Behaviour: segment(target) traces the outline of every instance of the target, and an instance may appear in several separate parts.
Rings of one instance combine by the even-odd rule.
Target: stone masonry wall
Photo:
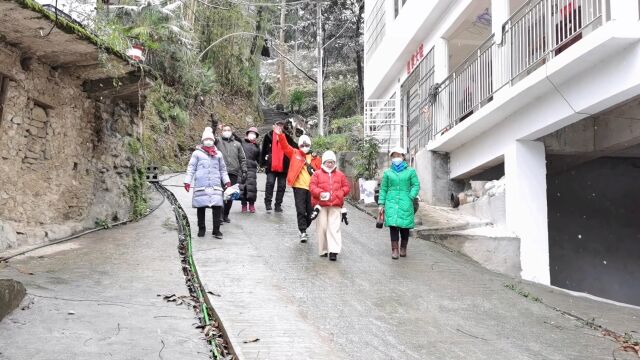
[[[0,42],[0,75],[10,79],[0,120],[0,251],[7,248],[57,239],[92,226],[97,218],[127,219],[130,206],[126,189],[133,160],[127,150],[129,140],[139,138],[139,125],[134,111],[121,104],[98,103],[88,98],[82,91],[82,80],[64,71],[60,71],[34,60],[25,72],[20,63],[20,51]]]

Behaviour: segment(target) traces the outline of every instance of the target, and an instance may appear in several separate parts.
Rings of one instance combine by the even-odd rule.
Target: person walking
[[[392,149],[390,154],[391,160],[391,167],[384,172],[379,192],[379,212],[384,213],[384,225],[389,227],[391,240],[392,254],[392,259],[397,259],[406,256],[409,237],[409,230],[415,227],[414,218],[414,209],[413,205],[414,199],[418,196],[420,187],[419,181],[415,169],[409,167],[405,160],[406,152],[402,147],[397,147]],[[400,248],[398,245],[400,238],[401,239]]]
[[[205,215],[207,208],[212,208],[213,216],[213,230],[212,235],[220,240],[223,235],[220,231],[221,217],[223,206],[223,192],[226,187],[230,187],[231,184],[223,156],[218,150],[214,144],[215,138],[211,127],[206,127],[202,135],[202,145],[198,145],[192,155],[188,165],[184,182],[184,188],[188,193],[193,183],[193,189],[192,206],[197,209],[198,237],[202,237],[206,234]]]
[[[260,163],[261,167],[265,168],[267,179],[265,187],[265,196],[264,200],[266,210],[271,212],[274,189],[277,185],[275,204],[275,212],[283,212],[282,205],[286,187],[286,177],[289,167],[289,160],[284,154],[282,147],[278,141],[277,135],[272,131],[265,135],[262,143]],[[289,134],[285,133],[286,143],[295,148],[295,142]],[[276,126],[284,127],[284,122],[276,122]]]
[[[350,193],[350,185],[345,175],[337,169],[336,156],[334,152],[329,150],[322,155],[322,162],[321,169],[315,172],[311,178],[310,189],[313,204],[320,207],[320,211],[317,216],[316,231],[318,239],[319,255],[325,257],[329,252],[329,260],[335,261],[342,248],[341,227],[341,221],[346,221],[346,212],[344,217],[343,214],[344,199]]]
[[[243,182],[247,175],[247,170],[246,159],[242,144],[234,139],[232,128],[228,125],[224,125],[222,128],[222,138],[217,141],[216,144],[219,150],[223,155],[224,161],[225,161],[231,185],[234,185]],[[229,215],[233,204],[233,200],[228,200],[224,202],[224,208],[222,216],[222,222],[230,223]]]
[[[246,131],[242,146],[246,157],[247,175],[242,183],[241,195],[242,213],[246,212],[255,213],[255,202],[257,198],[257,175],[258,163],[260,160],[260,148],[257,144],[257,139],[259,135],[257,128],[251,127]]]
[[[297,217],[297,222],[300,235],[300,241],[304,243],[308,240],[308,236],[306,232],[311,222],[311,217],[313,210],[309,188],[312,174],[321,167],[321,159],[317,156],[311,153],[311,139],[306,135],[302,135],[298,141],[298,149],[294,148],[287,143],[287,140],[281,126],[274,126],[274,131],[277,135],[278,140],[282,147],[285,155],[290,159],[290,164],[287,176],[287,184],[293,188]]]

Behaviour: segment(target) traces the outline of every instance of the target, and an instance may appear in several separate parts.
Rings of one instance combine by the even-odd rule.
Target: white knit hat
[[[301,135],[298,141],[298,146],[300,146],[305,143],[311,145],[311,141],[310,137],[306,135]]]
[[[403,147],[397,146],[390,150],[389,155],[393,154],[394,153],[403,154],[401,155],[406,155],[406,151]]]
[[[329,150],[327,151],[325,151],[322,156],[322,161],[323,165],[326,161],[332,161],[337,162],[336,154],[333,151]]]
[[[202,136],[201,140],[210,139],[214,140],[215,139],[212,128],[210,127],[206,127],[202,135]]]

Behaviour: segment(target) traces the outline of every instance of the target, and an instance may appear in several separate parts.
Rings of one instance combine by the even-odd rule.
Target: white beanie
[[[389,155],[393,154],[394,153],[403,154],[401,155],[406,155],[406,151],[403,147],[397,146],[390,150]]]
[[[332,161],[337,162],[336,154],[333,151],[329,150],[327,151],[325,151],[322,156],[322,161],[323,165],[326,161]]]
[[[300,146],[304,143],[311,145],[311,141],[310,137],[306,135],[301,135],[298,141],[298,146]]]
[[[215,139],[212,128],[210,127],[206,127],[202,135],[202,136],[201,140],[210,139]]]

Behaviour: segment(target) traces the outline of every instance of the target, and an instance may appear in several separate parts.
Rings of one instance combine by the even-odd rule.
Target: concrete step
[[[421,219],[422,225],[416,227],[415,232],[426,235],[444,233],[454,231],[458,231],[483,227],[491,225],[490,220],[482,219],[464,213],[456,209],[429,205],[421,202],[416,217]]]
[[[417,231],[416,236],[422,239],[440,244],[454,251],[464,254],[490,270],[516,277],[520,277],[521,268],[520,259],[520,239],[512,233],[504,229],[491,226],[484,226],[471,229],[436,233],[423,231]]]
[[[8,279],[0,279],[0,321],[19,306],[26,294],[26,290],[24,286],[19,282],[14,280]]]

